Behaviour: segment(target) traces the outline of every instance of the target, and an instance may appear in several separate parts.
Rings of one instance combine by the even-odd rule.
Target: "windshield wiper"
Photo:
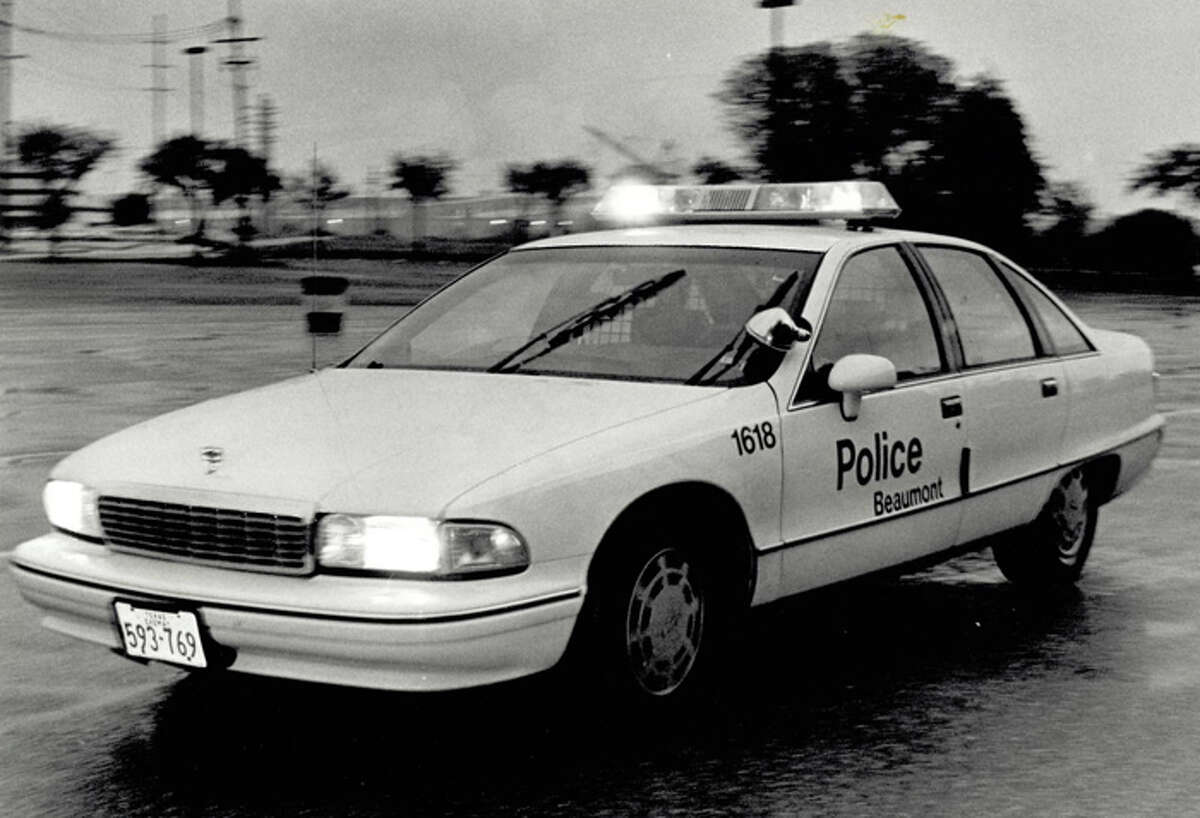
[[[559,322],[530,339],[486,370],[495,373],[512,372],[592,330],[603,323],[612,320],[624,310],[645,300],[679,281],[686,275],[686,270],[679,269],[641,283],[618,294],[606,298],[595,305]],[[545,344],[537,352],[522,359],[520,357],[539,344]]]
[[[748,353],[754,342],[749,337],[745,337],[745,321],[738,331],[723,348],[684,382],[689,385],[695,385],[716,380],[730,370]],[[754,308],[746,320],[763,310],[779,306],[787,293],[799,278],[799,270],[791,273],[775,290],[764,303]],[[707,377],[704,376],[715,366],[722,362],[726,363],[723,367]],[[730,354],[740,338],[742,343],[735,354]]]

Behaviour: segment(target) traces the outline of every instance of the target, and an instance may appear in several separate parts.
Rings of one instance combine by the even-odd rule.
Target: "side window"
[[[912,272],[896,247],[882,247],[854,255],[845,264],[836,283],[813,353],[812,364],[823,380],[834,363],[842,356],[853,353],[866,353],[884,356],[893,362],[900,380],[942,371],[943,366],[928,305],[920,291]]]
[[[919,249],[946,297],[962,343],[966,366],[977,366],[1036,357],[1036,348],[1026,319],[1014,298],[996,272],[982,256],[972,251],[946,247],[923,246]]]
[[[1092,346],[1075,325],[1051,299],[1010,266],[998,261],[1008,274],[1008,279],[1018,291],[1026,303],[1039,317],[1057,354],[1066,355],[1091,351]]]

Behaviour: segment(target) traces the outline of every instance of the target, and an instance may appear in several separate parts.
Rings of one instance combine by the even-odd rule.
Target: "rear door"
[[[965,472],[968,501],[963,516],[959,542],[967,542],[1031,520],[1049,492],[1047,472],[1057,465],[1068,416],[1068,390],[1062,364],[1037,334],[1027,308],[984,253],[957,246],[921,244],[915,248],[937,284],[956,339],[954,354],[961,358],[963,401],[969,456]]]

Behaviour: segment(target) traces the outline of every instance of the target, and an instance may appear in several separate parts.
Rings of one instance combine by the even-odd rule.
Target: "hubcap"
[[[1072,566],[1078,557],[1085,538],[1088,516],[1088,491],[1084,481],[1082,471],[1076,469],[1065,478],[1056,489],[1052,498],[1049,517],[1051,524],[1051,534],[1055,539],[1058,559],[1065,565]]]
[[[703,627],[704,605],[693,577],[693,569],[682,552],[673,548],[666,548],[652,556],[644,565],[635,580],[628,606],[626,622],[626,648],[633,674],[640,686],[652,695],[666,695],[680,686],[694,665],[699,649]]]

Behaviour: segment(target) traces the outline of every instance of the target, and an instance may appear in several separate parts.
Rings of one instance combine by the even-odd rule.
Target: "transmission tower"
[[[259,41],[260,37],[242,35],[241,0],[228,0],[228,14],[226,20],[229,33],[227,37],[212,40],[213,44],[229,44],[231,56],[222,63],[231,70],[233,105],[234,144],[247,149],[248,114],[246,100],[248,85],[246,69],[255,62],[244,54],[244,43]]]
[[[259,131],[260,155],[270,167],[272,149],[275,142],[276,114],[276,108],[271,98],[265,94],[259,96],[259,117],[258,121]]]
[[[146,67],[151,68],[151,85],[147,90],[151,99],[151,145],[157,147],[164,140],[166,119],[165,96],[170,89],[166,85],[165,70],[171,66],[165,63],[164,48],[166,44],[166,16],[160,14],[152,16],[151,61]]]

